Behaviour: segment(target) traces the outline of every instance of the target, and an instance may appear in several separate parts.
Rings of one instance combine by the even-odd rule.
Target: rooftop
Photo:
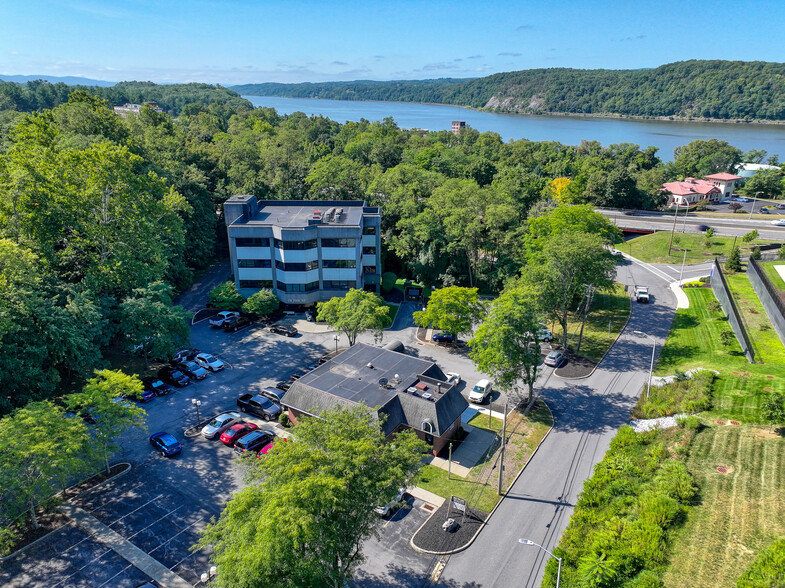
[[[728,173],[722,173],[714,174],[705,176],[705,179],[710,180],[725,181],[736,180],[743,179],[739,176]]]

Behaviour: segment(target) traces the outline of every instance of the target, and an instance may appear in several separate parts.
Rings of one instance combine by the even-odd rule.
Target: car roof
[[[490,384],[490,381],[487,379],[482,379],[478,381],[476,385],[482,387],[484,387]]]
[[[548,356],[551,356],[562,355],[562,353],[561,351],[553,350],[549,352]]]

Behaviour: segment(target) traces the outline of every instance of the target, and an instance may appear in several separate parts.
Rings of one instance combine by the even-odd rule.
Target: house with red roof
[[[743,178],[727,173],[707,175],[703,180],[689,177],[681,181],[668,182],[663,184],[662,191],[668,194],[667,206],[690,206],[704,200],[715,203],[723,199],[732,197],[735,182]]]
[[[704,179],[709,181],[719,188],[722,194],[721,198],[731,198],[735,186],[735,182],[742,179],[742,177],[728,173],[719,173],[717,174],[707,175]]]

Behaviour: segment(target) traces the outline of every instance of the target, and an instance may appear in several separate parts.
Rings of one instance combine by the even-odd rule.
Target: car
[[[265,445],[259,450],[257,454],[257,458],[262,458],[266,456],[275,444],[281,441],[285,442],[289,441],[284,437],[279,437],[275,436]]]
[[[144,389],[153,392],[157,396],[162,396],[167,395],[173,391],[172,387],[165,383],[159,377],[146,377],[141,379]]]
[[[222,329],[228,332],[236,332],[241,329],[251,324],[251,318],[244,316],[238,316],[225,320],[222,324]]]
[[[183,361],[174,366],[189,377],[195,380],[201,380],[205,379],[207,375],[207,371],[197,363],[192,361]]]
[[[446,375],[446,381],[448,384],[455,385],[459,384],[461,381],[461,375],[455,372],[448,372],[444,375]]]
[[[777,219],[770,221],[771,224],[777,226],[785,226],[785,219]]]
[[[697,230],[703,232],[707,231],[710,227],[706,225],[702,224],[700,224],[696,226]]]
[[[270,332],[274,333],[287,336],[292,337],[298,334],[298,330],[294,326],[290,325],[274,325],[270,327]]]
[[[403,500],[406,493],[406,488],[399,488],[397,494],[390,502],[385,505],[377,507],[374,509],[377,514],[384,518],[389,517],[397,508]]]
[[[538,330],[536,335],[538,340],[542,342],[552,342],[553,338],[552,332],[548,329],[543,327]]]
[[[259,430],[255,430],[245,435],[234,443],[234,452],[238,454],[242,454],[248,451],[257,451],[272,441],[274,435],[270,432]]]
[[[544,361],[545,365],[556,367],[560,366],[564,360],[564,356],[563,352],[554,350],[549,352]]]
[[[760,209],[759,212],[765,214],[770,214],[770,210],[768,208],[764,207]]]
[[[308,322],[315,322],[315,313],[311,310],[306,310],[305,313],[305,317]]]
[[[236,311],[220,311],[212,318],[208,322],[211,327],[216,328],[221,328],[226,320],[235,317],[239,317],[240,313]]]
[[[223,413],[215,417],[201,430],[201,434],[208,439],[213,439],[222,433],[231,426],[241,421],[242,417],[239,412],[232,411],[230,412]]]
[[[196,348],[188,348],[177,351],[172,357],[169,362],[170,364],[175,365],[183,361],[192,361],[200,352],[200,350]]]
[[[220,441],[227,445],[232,445],[243,436],[259,428],[255,423],[241,422],[233,425],[224,431],[220,436]]]
[[[154,449],[160,452],[162,456],[170,457],[180,453],[182,449],[182,445],[170,434],[166,432],[159,432],[149,436],[150,443]]]
[[[224,369],[225,366],[223,361],[220,360],[208,353],[200,353],[195,356],[193,360],[202,367],[213,372],[216,372]]]
[[[138,395],[128,393],[123,393],[121,398],[127,399],[134,400],[138,402],[145,403],[150,401],[155,398],[155,393],[152,391],[143,387],[142,392]]]
[[[492,394],[492,383],[487,379],[482,379],[475,385],[469,393],[469,401],[473,403],[482,403]]]
[[[739,202],[751,202],[751,199],[743,196],[737,196],[739,197],[735,197],[735,200]]]
[[[192,383],[189,377],[175,367],[168,366],[161,369],[157,372],[158,377],[166,383],[179,387],[184,387]]]
[[[249,412],[268,421],[277,420],[282,411],[282,407],[273,402],[268,398],[258,395],[255,396],[249,393],[240,396],[237,401],[237,405],[242,412]]]
[[[432,341],[438,343],[454,343],[456,340],[456,335],[449,333],[439,333],[432,336]]]
[[[263,389],[260,395],[270,400],[274,403],[280,406],[281,405],[281,401],[284,396],[286,391],[280,389],[276,387],[268,387]]]
[[[304,369],[301,369],[294,373],[289,377],[293,384],[293,382],[299,379],[308,373],[308,371]]]
[[[291,381],[280,381],[276,383],[275,387],[284,392],[289,391],[287,390],[291,387],[292,383]]]
[[[777,203],[776,206],[777,209],[785,209],[785,203]]]

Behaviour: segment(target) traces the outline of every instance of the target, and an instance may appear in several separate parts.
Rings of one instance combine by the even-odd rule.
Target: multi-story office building
[[[227,228],[231,261],[237,290],[245,297],[262,288],[272,288],[285,305],[307,305],[341,295],[353,288],[379,292],[381,271],[380,212],[378,208],[366,206],[364,201],[325,201],[291,200],[258,201],[254,195],[235,195],[224,202],[224,212]]]

